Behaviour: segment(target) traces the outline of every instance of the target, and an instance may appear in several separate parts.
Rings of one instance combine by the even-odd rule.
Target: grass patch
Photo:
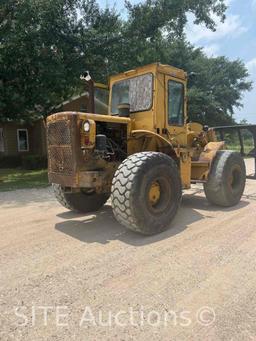
[[[241,149],[241,146],[239,145],[231,144],[227,144],[227,148],[230,150],[232,150],[236,151],[240,153]],[[253,145],[244,145],[244,151],[245,155],[246,155],[250,154],[253,150],[254,149]]]
[[[34,170],[10,169],[0,169],[0,191],[9,191],[18,189],[35,188],[45,187],[49,185],[48,181],[47,170]]]

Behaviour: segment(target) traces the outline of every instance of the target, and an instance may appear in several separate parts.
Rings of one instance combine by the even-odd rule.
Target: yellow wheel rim
[[[154,206],[159,202],[161,194],[161,190],[160,186],[158,182],[153,182],[149,190],[149,201],[152,206]]]

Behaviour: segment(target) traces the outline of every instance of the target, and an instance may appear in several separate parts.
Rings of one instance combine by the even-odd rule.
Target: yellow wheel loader
[[[68,209],[86,213],[99,210],[110,197],[115,218],[129,229],[147,235],[159,233],[167,229],[175,216],[180,204],[183,190],[190,188],[192,183],[203,183],[207,199],[213,204],[227,207],[235,205],[240,201],[245,186],[246,174],[244,162],[239,153],[225,150],[224,142],[217,142],[214,131],[197,123],[187,123],[187,74],[182,70],[166,65],[156,63],[109,77],[109,114],[95,114],[93,98],[91,103],[90,113],[74,112],[63,112],[51,115],[47,120],[48,155],[49,159],[49,179],[52,184],[57,200]],[[87,73],[86,79],[93,83]],[[93,89],[89,92],[93,97]]]

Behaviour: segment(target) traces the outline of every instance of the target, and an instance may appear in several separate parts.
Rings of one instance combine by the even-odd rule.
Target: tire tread
[[[112,182],[111,197],[112,206],[115,218],[117,219],[117,221],[129,229],[140,233],[147,234],[137,223],[133,210],[132,203],[130,199],[133,195],[136,195],[136,189],[133,185],[137,176],[143,164],[150,160],[165,160],[172,163],[173,167],[177,168],[175,161],[168,156],[162,153],[154,152],[140,152],[132,155],[122,162],[116,172]],[[180,195],[181,198],[181,192]]]

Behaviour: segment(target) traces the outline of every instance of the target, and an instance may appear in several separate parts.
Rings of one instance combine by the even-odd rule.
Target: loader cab
[[[125,72],[110,78],[110,93],[109,114],[117,116],[128,116],[132,119],[133,125],[132,129],[152,131],[169,139],[173,139],[174,144],[185,145],[187,141],[186,127],[187,113],[186,102],[187,76],[184,71],[167,65],[156,63]]]

